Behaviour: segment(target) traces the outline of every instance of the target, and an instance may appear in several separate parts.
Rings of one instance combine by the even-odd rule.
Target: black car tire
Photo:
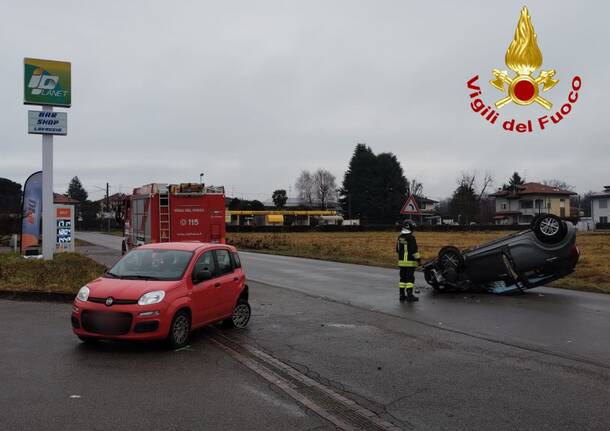
[[[537,239],[544,243],[551,244],[557,243],[564,239],[567,232],[567,227],[565,222],[558,217],[552,214],[541,214],[535,218],[532,224],[532,229]]]
[[[78,335],[77,336],[83,343],[90,344],[94,344],[100,341],[99,340],[99,339],[94,337],[90,337]]]
[[[174,316],[171,323],[167,339],[167,342],[171,348],[176,349],[181,348],[187,345],[189,341],[191,329],[191,320],[189,314],[183,310],[179,310]]]
[[[431,286],[436,289],[439,285],[432,272],[432,268],[425,268],[424,271],[424,277],[426,282]]]
[[[442,272],[444,272],[448,269],[452,269],[457,272],[460,272],[464,267],[464,258],[462,254],[458,248],[453,246],[446,246],[441,248],[438,254],[438,263]]]
[[[229,328],[236,328],[240,329],[246,327],[250,319],[251,315],[251,308],[247,300],[243,299],[239,299],[234,308],[231,317],[223,321],[223,326]]]

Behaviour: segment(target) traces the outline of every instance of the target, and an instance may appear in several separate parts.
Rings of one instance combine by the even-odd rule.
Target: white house
[[[601,224],[606,224],[610,223],[610,186],[605,186],[603,192],[593,193],[591,196],[591,214],[593,221],[594,225]]]

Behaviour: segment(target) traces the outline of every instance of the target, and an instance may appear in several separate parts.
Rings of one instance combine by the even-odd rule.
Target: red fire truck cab
[[[135,188],[132,195],[127,198],[125,203],[126,213],[122,250],[124,254],[134,247],[144,244],[164,242],[199,241],[207,243],[225,243],[225,198],[224,187],[217,187],[194,183],[186,183],[174,185],[154,183]]]

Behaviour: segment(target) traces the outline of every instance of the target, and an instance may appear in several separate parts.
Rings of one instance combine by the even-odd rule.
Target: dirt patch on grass
[[[387,267],[396,267],[395,241],[398,234],[393,232],[310,232],[306,233],[227,233],[228,242],[240,248],[278,254]],[[610,293],[610,234],[581,233],[577,235],[577,245],[581,252],[581,259],[574,274],[555,282],[552,286]],[[416,235],[423,261],[434,258],[442,246],[453,245],[461,249],[470,248],[480,244],[510,234],[504,230],[503,232],[418,232]]]
[[[51,261],[25,259],[17,253],[2,253],[0,257],[0,290],[15,292],[34,292],[76,294],[81,286],[101,275],[105,270],[104,266],[81,254],[73,253],[58,253]]]

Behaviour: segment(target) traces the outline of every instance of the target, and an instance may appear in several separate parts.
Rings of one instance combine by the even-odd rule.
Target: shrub
[[[22,291],[68,293],[76,294],[81,286],[101,275],[105,270],[104,266],[81,254],[73,253],[58,253],[51,261],[26,259],[15,253],[2,253],[0,257],[0,290],[9,291]]]

